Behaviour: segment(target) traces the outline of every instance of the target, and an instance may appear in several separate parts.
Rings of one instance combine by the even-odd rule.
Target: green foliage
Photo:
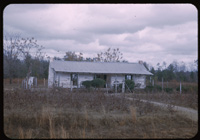
[[[151,85],[147,85],[145,89],[146,92],[161,92],[162,91],[162,87],[158,85],[153,86]],[[167,91],[170,91],[170,89],[167,89]]]
[[[86,80],[88,81],[83,81],[82,84],[84,86],[88,89],[91,87],[92,81]]]
[[[157,91],[159,92],[162,91],[162,87],[158,85],[155,85],[156,92]]]
[[[126,84],[125,88],[127,91],[127,85],[131,91],[134,89],[135,85],[134,81],[130,80],[125,80],[125,84]]]
[[[146,92],[151,92],[155,90],[154,86],[151,85],[147,85],[145,89]]]
[[[105,80],[98,78],[93,80],[89,81],[91,80],[84,81],[83,80],[82,85],[86,87],[88,89],[92,87],[97,88],[99,88],[104,87],[105,83]]]
[[[172,93],[173,92],[173,88],[164,88],[164,91],[168,93]]]
[[[105,80],[98,78],[91,81],[92,88],[93,87],[97,88],[104,87],[105,83]]]
[[[185,93],[189,91],[189,88],[184,86],[182,86],[181,89],[181,91]],[[180,87],[179,85],[176,89],[176,91],[180,91]]]

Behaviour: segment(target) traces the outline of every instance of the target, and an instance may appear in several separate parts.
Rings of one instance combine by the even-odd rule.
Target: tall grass
[[[18,129],[19,135],[19,139],[24,139],[24,132],[22,128],[20,126]]]
[[[51,116],[49,116],[49,134],[51,139],[54,138],[56,138],[55,134],[55,130],[53,121]]]
[[[130,106],[130,112],[132,119],[133,123],[135,123],[137,119],[136,113],[136,109],[132,106]]]
[[[196,121],[191,124],[191,120],[188,120],[182,116],[176,116],[172,113],[169,117],[169,111],[165,111],[160,108],[154,106],[147,103],[143,103],[139,101],[133,101],[125,100],[124,98],[115,96],[106,96],[102,93],[83,93],[76,92],[72,93],[65,90],[61,90],[55,93],[57,94],[42,92],[31,92],[31,93],[18,90],[19,91],[6,91],[4,94],[4,133],[11,138],[37,138],[41,139],[46,138],[115,138],[159,138],[166,137],[169,132],[169,127],[175,131],[172,135],[175,137],[179,137],[184,138],[188,137],[188,132],[186,137],[183,132],[190,128],[191,131],[189,136],[193,136],[198,127]],[[165,130],[166,133],[160,133],[160,129]],[[143,111],[143,115],[140,115],[139,110]],[[183,128],[181,133],[177,130]]]

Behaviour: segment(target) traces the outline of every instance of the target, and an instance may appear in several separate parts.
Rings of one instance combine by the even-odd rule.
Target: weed
[[[137,119],[136,114],[136,109],[132,106],[130,106],[130,113],[132,118],[132,122],[135,123]]]

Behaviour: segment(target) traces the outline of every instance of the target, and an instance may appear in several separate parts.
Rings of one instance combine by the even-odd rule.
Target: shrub
[[[160,92],[161,90],[162,92],[162,87],[158,85],[155,85],[155,89]]]
[[[146,92],[149,92],[154,90],[155,89],[154,86],[148,85],[147,85],[145,89]]]
[[[131,91],[133,90],[135,85],[134,81],[130,80],[125,80],[125,84],[126,84],[125,88],[127,91],[127,85]]]
[[[173,92],[173,88],[164,88],[164,91],[168,93],[172,93]]]
[[[93,87],[97,88],[104,87],[105,83],[105,80],[98,78],[91,81],[92,88]]]
[[[189,88],[187,87],[182,86],[181,89],[183,93],[184,91],[184,93],[189,91]],[[179,86],[175,89],[178,91],[180,91],[180,86]]]
[[[88,81],[83,81],[82,84],[84,86],[88,89],[91,87],[92,81],[86,80]]]

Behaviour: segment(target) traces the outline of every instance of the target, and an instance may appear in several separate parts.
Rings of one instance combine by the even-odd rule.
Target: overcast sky
[[[122,53],[124,59],[130,62],[138,62],[138,60],[142,60],[154,66],[158,63],[165,61],[168,65],[175,60],[179,62],[192,63],[196,60],[198,55],[197,36],[198,29],[197,26],[197,11],[196,7],[190,4],[53,4],[49,5],[45,4],[13,4],[7,6],[4,10],[3,24],[4,34],[17,33],[21,35],[21,37],[33,37],[38,40],[38,44],[44,46],[46,54],[52,57],[54,56],[63,57],[66,51],[82,52],[84,57],[96,57],[98,52],[105,51],[109,48],[119,48]]]

